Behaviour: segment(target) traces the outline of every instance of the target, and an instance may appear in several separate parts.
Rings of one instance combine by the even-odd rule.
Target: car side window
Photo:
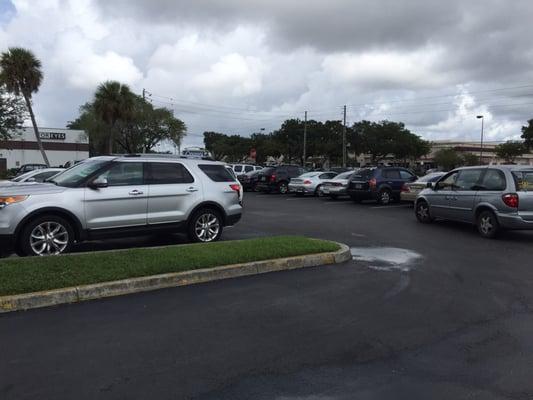
[[[159,184],[178,184],[193,183],[194,179],[188,170],[180,163],[149,163],[148,172],[147,183],[152,185]]]
[[[254,167],[252,166],[245,166],[245,173],[249,172],[254,170]]]
[[[401,179],[406,180],[410,180],[415,176],[409,172],[405,170],[399,170]]]
[[[398,170],[394,169],[390,169],[386,170],[382,170],[384,171],[382,172],[383,178],[390,179],[400,179],[400,173]]]
[[[124,186],[139,185],[143,184],[143,163],[131,162],[119,162],[113,164],[109,169],[99,176],[99,178],[106,178],[109,187],[118,186]]]
[[[45,180],[54,176],[58,174],[60,172],[56,171],[49,171],[41,173],[35,175],[34,178],[35,181],[41,183],[45,181]]]
[[[237,172],[242,172],[243,167],[240,165],[235,165],[233,169],[234,169],[234,172],[239,173]]]
[[[480,188],[481,190],[492,191],[502,191],[506,189],[506,179],[504,174],[502,171],[494,169],[488,169],[485,174],[483,181]]]
[[[445,177],[437,183],[437,189],[442,190],[451,190],[455,188],[457,177],[458,179],[459,172],[457,171],[452,173]]]
[[[482,169],[466,169],[460,171],[457,179],[455,185],[456,190],[466,191],[473,190],[478,190],[479,186],[479,182],[483,171]]]

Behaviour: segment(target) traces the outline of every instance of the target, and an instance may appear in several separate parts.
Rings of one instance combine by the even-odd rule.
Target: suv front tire
[[[65,219],[59,216],[53,215],[43,215],[30,221],[22,230],[19,241],[19,246],[20,253],[24,256],[37,256],[54,255],[68,253],[71,249],[75,239],[75,233],[70,223]]]

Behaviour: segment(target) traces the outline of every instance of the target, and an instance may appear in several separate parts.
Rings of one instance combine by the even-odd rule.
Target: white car
[[[289,192],[294,194],[299,195],[311,194],[317,196],[321,195],[321,190],[323,183],[333,178],[339,174],[335,172],[314,171],[305,173],[295,178],[290,179],[289,186]]]
[[[31,171],[25,173],[9,180],[0,180],[0,187],[10,186],[25,183],[41,183],[65,170],[62,168],[45,168],[43,169],[38,169]]]
[[[236,176],[247,173],[253,171],[261,170],[263,167],[255,165],[247,164],[233,164],[231,166]]]

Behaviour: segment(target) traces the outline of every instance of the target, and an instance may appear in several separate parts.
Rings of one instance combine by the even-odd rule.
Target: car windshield
[[[13,182],[21,182],[25,180],[27,178],[34,174],[34,171],[29,171],[10,180]]]
[[[372,175],[374,170],[372,169],[366,168],[355,172],[353,176],[353,178],[358,179],[369,179]]]
[[[98,160],[90,160],[77,164],[49,180],[49,182],[53,183],[59,186],[72,187],[76,187],[89,176],[103,167],[111,161],[105,160],[100,159]]]
[[[444,173],[430,173],[417,180],[420,182],[433,182],[437,180],[440,177],[444,175]]]
[[[305,173],[299,176],[301,178],[307,178],[316,176],[320,174],[322,172],[309,172]]]
[[[334,177],[334,179],[349,179],[352,174],[354,174],[354,172],[352,171],[347,171],[349,172],[344,172],[339,174]]]

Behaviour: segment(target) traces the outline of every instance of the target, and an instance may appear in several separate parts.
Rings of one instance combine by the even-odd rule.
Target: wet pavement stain
[[[390,271],[399,270],[403,272],[408,272],[422,259],[422,255],[411,250],[391,247],[352,247],[351,249],[352,258],[357,261],[362,261],[368,263],[368,268],[369,268],[381,271]]]

